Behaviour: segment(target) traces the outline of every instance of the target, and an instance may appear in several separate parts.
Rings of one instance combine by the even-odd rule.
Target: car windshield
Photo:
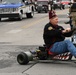
[[[21,3],[21,0],[2,0],[2,3]]]
[[[47,5],[49,3],[46,1],[38,1],[37,4]]]

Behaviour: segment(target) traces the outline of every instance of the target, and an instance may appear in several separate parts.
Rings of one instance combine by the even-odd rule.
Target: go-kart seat
[[[50,51],[50,50],[52,46],[51,45],[48,49],[47,47],[44,43],[43,48],[44,46],[46,51],[47,49],[47,53],[50,55],[55,55],[57,54]]]

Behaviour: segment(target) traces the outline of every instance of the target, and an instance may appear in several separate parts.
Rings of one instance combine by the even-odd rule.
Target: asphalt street
[[[47,61],[49,60],[43,61],[31,61],[26,65],[19,65],[17,61],[17,55],[21,52],[29,51],[30,50],[34,50],[38,49],[38,47],[44,44],[43,37],[42,39],[43,29],[44,27],[47,22],[49,22],[48,15],[48,13],[37,13],[35,12],[34,18],[30,19],[25,18],[21,21],[14,20],[4,19],[0,22],[0,75],[75,75],[76,73],[76,64],[72,62],[68,62],[56,61]],[[68,11],[68,9],[64,9],[66,10],[56,10],[56,12],[59,18],[59,25],[63,26],[64,28],[71,27],[67,24],[66,26],[64,23],[66,21],[68,21],[67,15]],[[68,38],[66,39],[71,39],[69,38]]]

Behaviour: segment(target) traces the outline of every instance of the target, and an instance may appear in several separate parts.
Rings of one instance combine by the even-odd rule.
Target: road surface
[[[37,13],[35,12],[34,18],[28,18],[30,19],[25,18],[21,21],[14,20],[4,19],[0,22],[0,75],[75,75],[76,73],[76,64],[71,62],[62,62],[56,61],[58,62],[48,61],[32,61],[28,63],[30,64],[24,65],[19,65],[17,62],[17,55],[21,52],[31,50],[36,50],[38,47],[39,46],[43,45],[44,43],[42,35],[43,33],[43,29],[45,25],[45,24],[49,22],[48,15],[47,13]],[[68,9],[64,9],[66,10],[56,10],[56,12],[59,18],[59,25],[63,26],[65,28],[69,27],[69,25],[65,25],[64,22],[67,21],[68,21],[67,15],[68,11]]]

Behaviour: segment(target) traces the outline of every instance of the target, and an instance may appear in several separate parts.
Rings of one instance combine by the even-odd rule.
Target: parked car
[[[37,1],[37,12],[40,13],[44,11],[46,14],[48,11],[48,1],[40,0],[42,1]]]
[[[11,19],[14,18],[18,18],[19,20],[23,20],[22,19],[24,15],[28,18],[32,18],[34,15],[34,5],[29,3],[28,1],[24,0],[2,0],[2,3],[0,5],[0,22],[2,18],[7,18]]]
[[[53,8],[54,10],[57,9],[61,9],[59,10],[65,9],[65,5],[61,3],[63,2],[55,0],[53,2]]]

